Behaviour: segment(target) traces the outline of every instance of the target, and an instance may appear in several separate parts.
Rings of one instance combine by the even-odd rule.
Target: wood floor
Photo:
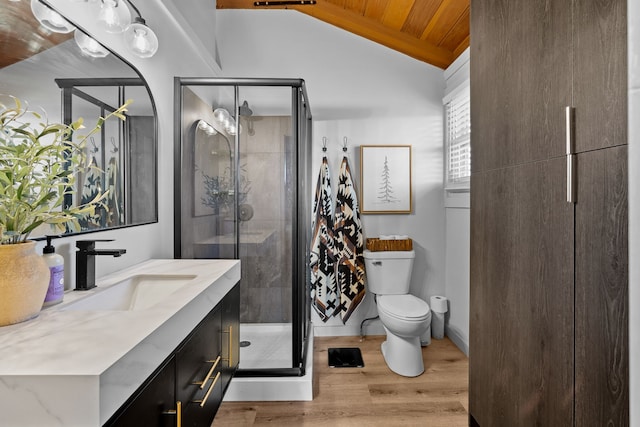
[[[384,340],[384,336],[368,336],[362,343],[359,337],[314,337],[314,400],[309,402],[223,402],[213,423],[212,427],[247,426],[385,426],[417,426],[442,427],[468,426],[468,359],[449,339],[433,340],[431,345],[423,348],[425,371],[420,377],[410,378],[398,376],[388,369],[380,351],[380,345]],[[365,368],[328,368],[328,347],[361,347]]]

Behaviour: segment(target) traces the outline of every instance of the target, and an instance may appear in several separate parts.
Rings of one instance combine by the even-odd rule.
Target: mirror
[[[64,201],[69,205],[79,205],[97,191],[110,190],[103,207],[96,210],[96,214],[81,221],[81,229],[72,232],[88,232],[157,222],[157,129],[155,107],[147,85],[136,70],[111,52],[102,57],[94,57],[83,54],[76,40],[86,35],[78,30],[74,39],[74,32],[62,34],[49,31],[34,18],[29,0],[0,2],[0,37],[3,41],[0,45],[0,94],[13,95],[29,105],[31,110],[45,113],[50,122],[70,123],[82,117],[88,129],[93,127],[98,117],[107,115],[129,99],[134,101],[128,108],[126,121],[110,120],[91,139],[86,148],[87,157],[98,168],[83,176],[78,175],[76,193]],[[49,226],[42,226],[31,234],[30,239],[37,239],[53,232]]]
[[[222,131],[216,131],[213,125],[204,120],[200,119],[195,124],[194,159],[194,209],[193,213],[194,217],[210,215],[218,215],[233,210],[234,205],[233,154],[229,137]]]

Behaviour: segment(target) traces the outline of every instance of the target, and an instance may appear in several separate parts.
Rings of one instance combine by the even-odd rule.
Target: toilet
[[[367,290],[376,295],[376,302],[379,316],[386,332],[386,341],[382,343],[381,350],[388,367],[394,372],[402,376],[413,377],[423,374],[424,368],[420,337],[430,328],[431,318],[431,312],[428,304],[423,300],[409,293],[411,273],[415,255],[414,251],[373,251],[365,250],[364,255],[367,279]]]

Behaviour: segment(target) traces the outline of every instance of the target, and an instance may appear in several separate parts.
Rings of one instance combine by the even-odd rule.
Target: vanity
[[[73,426],[184,425],[209,426],[238,364],[240,262],[236,260],[170,260],[151,260],[99,279],[97,288],[83,292],[67,292],[63,303],[43,310],[37,318],[23,323],[0,328],[0,407],[4,424],[14,426]]]

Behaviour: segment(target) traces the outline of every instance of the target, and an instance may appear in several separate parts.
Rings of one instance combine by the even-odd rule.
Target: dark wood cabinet
[[[121,411],[112,418],[106,425],[122,427],[138,427],[144,424],[146,426],[171,427],[177,425],[177,418],[180,414],[175,396],[175,357],[172,356],[150,377],[146,384],[137,391],[125,405],[126,409]]]
[[[626,120],[626,0],[599,1],[471,0],[471,92],[472,154],[471,208],[470,421],[472,425],[628,426],[627,187]],[[567,177],[565,106],[574,107],[575,203],[566,202]]]
[[[626,426],[629,422],[628,297],[628,266],[627,151],[626,145],[610,149],[593,151],[578,155],[578,176],[575,239],[576,243],[575,308],[576,375],[575,382],[576,425]]]
[[[470,412],[481,425],[572,425],[572,401],[565,398],[573,391],[573,367],[568,363],[573,353],[572,323],[573,319],[573,207],[566,202],[564,188],[556,184],[565,176],[565,163],[562,158],[546,161],[528,163],[519,167],[497,169],[472,174],[472,189],[471,234],[474,247],[470,275],[472,279],[471,294],[470,375]]]
[[[595,1],[573,0],[574,40],[574,47],[572,56],[574,77],[573,82],[573,104],[576,116],[576,153],[627,144],[627,46],[627,0]]]
[[[222,340],[221,344],[222,352],[226,357],[222,359],[221,381],[225,392],[238,366],[240,350],[239,343],[240,343],[239,336],[239,315],[237,311],[240,306],[240,292],[239,287],[235,287],[226,297],[221,311],[222,333]]]
[[[471,73],[475,80],[471,82],[472,136],[475,142],[472,153],[472,172],[488,170],[565,155],[565,147],[558,138],[564,131],[564,112],[562,107],[571,104],[571,1],[548,2],[527,0],[497,0],[493,1],[472,1],[472,47]]]
[[[222,370],[222,359],[225,355],[222,351],[222,337],[221,306],[217,308],[209,314],[197,328],[189,339],[178,350],[176,354],[176,391],[177,399],[181,401],[183,406],[182,415],[182,426],[208,426],[212,419],[222,399],[222,391],[220,378]]]
[[[184,340],[179,346],[105,425],[122,427],[137,426],[176,426],[179,418],[181,426],[206,427],[211,425],[226,390],[238,365],[239,333],[239,285],[236,285]]]

